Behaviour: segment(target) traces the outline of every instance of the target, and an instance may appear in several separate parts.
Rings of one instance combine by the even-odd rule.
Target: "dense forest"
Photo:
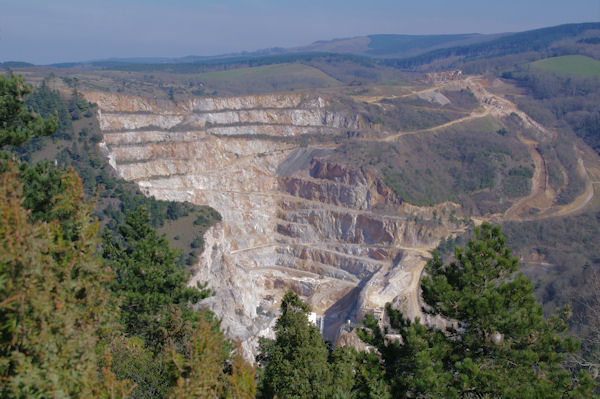
[[[445,264],[436,256],[428,264],[421,286],[427,314],[439,321],[435,326],[405,319],[397,310],[387,307],[389,324],[382,325],[370,316],[356,331],[367,350],[332,346],[323,341],[318,328],[307,320],[311,309],[292,291],[284,296],[273,340],[262,339],[255,367],[244,360],[239,345],[226,338],[214,313],[194,310],[194,305],[212,293],[203,286],[187,287],[188,272],[179,252],[155,228],[188,212],[202,212],[190,204],[176,205],[143,197],[132,185],[114,177],[96,147],[99,139],[88,124],[94,105],[84,102],[75,89],[68,100],[45,85],[31,92],[22,76],[0,76],[0,235],[0,398],[100,397],[113,398],[255,398],[530,397],[591,397],[597,384],[587,371],[590,362],[578,360],[579,343],[567,333],[568,308],[547,319],[533,294],[533,284],[517,270],[517,259],[512,256],[498,227],[482,224],[463,248],[456,248],[453,259]],[[38,161],[29,155],[41,150],[51,151],[56,162]],[[204,210],[199,228],[218,221],[218,215]],[[598,356],[598,345],[586,359]]]

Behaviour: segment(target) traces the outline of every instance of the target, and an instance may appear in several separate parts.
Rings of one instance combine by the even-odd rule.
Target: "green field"
[[[252,89],[260,91],[265,89],[269,90],[288,89],[296,87],[326,87],[339,86],[341,83],[318,69],[304,64],[279,64],[256,67],[242,68],[222,71],[199,73],[194,76],[203,80],[208,87],[214,87],[218,89],[231,88],[229,87]]]
[[[540,60],[530,63],[533,67],[543,71],[552,72],[563,75],[572,75],[584,77],[600,77],[600,61],[596,60],[592,58],[580,55],[572,55],[568,56],[554,57]]]

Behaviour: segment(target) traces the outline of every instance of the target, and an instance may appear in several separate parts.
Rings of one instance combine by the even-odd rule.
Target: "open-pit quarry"
[[[445,203],[432,207],[417,207],[403,201],[376,175],[364,169],[328,160],[328,154],[335,150],[335,139],[352,137],[369,128],[360,115],[332,106],[329,98],[308,94],[265,95],[192,99],[176,102],[101,92],[85,92],[86,99],[98,105],[98,116],[105,149],[111,164],[122,178],[135,181],[145,194],[160,199],[213,206],[222,216],[222,220],[204,235],[204,249],[189,284],[205,281],[216,294],[199,304],[213,310],[222,320],[222,326],[229,336],[241,340],[248,357],[255,353],[258,336],[272,336],[281,297],[290,288],[300,294],[311,306],[326,339],[334,341],[344,323],[359,321],[366,312],[380,314],[386,302],[392,302],[410,317],[419,316],[418,285],[424,264],[441,239],[465,228],[458,219],[435,216],[460,213],[459,204]]]

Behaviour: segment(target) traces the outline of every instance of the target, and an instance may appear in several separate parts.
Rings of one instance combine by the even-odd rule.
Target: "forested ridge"
[[[446,322],[437,328],[404,318],[397,310],[387,307],[388,324],[380,324],[370,316],[356,331],[370,349],[362,353],[350,347],[332,348],[308,320],[310,308],[292,291],[284,296],[273,340],[262,339],[255,367],[245,361],[236,343],[226,339],[217,319],[210,311],[195,311],[192,306],[212,293],[203,286],[187,287],[188,273],[178,253],[155,228],[169,211],[173,217],[183,211],[173,205],[139,197],[139,202],[128,202],[128,196],[139,196],[111,175],[100,154],[94,152],[94,142],[61,120],[80,121],[94,106],[81,100],[75,90],[69,102],[61,104],[54,92],[43,96],[44,85],[32,94],[21,76],[0,76],[0,143],[3,148],[0,163],[0,338],[0,398],[40,397],[175,398],[375,398],[410,397],[592,397],[596,385],[585,365],[567,362],[579,349],[579,343],[567,334],[568,308],[547,320],[535,299],[531,282],[519,272],[499,228],[483,224],[464,248],[457,248],[451,261],[445,264],[436,256],[429,262],[421,285],[426,312]],[[57,151],[57,163],[27,161],[27,141],[47,136],[56,131],[69,143],[88,147],[89,159],[73,148]],[[112,205],[116,213],[106,212],[93,207],[94,201]],[[84,171],[86,164],[98,162],[93,173],[80,177],[76,171]],[[108,182],[108,192],[95,188]],[[31,112],[35,105],[45,119]]]

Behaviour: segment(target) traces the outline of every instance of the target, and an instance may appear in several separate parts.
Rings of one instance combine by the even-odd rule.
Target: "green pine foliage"
[[[89,203],[81,180],[73,169],[44,163],[31,164],[18,160],[14,153],[1,152],[0,160],[0,304],[0,398],[133,398],[202,397],[253,398],[256,389],[254,370],[224,336],[211,312],[194,312],[190,306],[209,294],[208,290],[186,287],[187,276],[174,264],[179,255],[149,224],[151,220],[143,207],[129,214],[117,233],[105,229],[103,259],[99,254],[98,224],[91,217],[93,203]],[[22,97],[30,91],[21,77],[0,78],[1,117],[0,143],[23,144],[27,138],[47,134],[43,128],[54,124],[27,111],[27,118],[20,118],[25,108]],[[176,217],[187,210],[171,205],[169,217]],[[213,390],[205,390],[207,377]]]
[[[121,325],[123,335],[111,342],[111,350],[113,355],[112,370],[116,377],[128,380],[135,384],[129,398],[247,398],[254,397],[256,386],[253,367],[243,360],[241,348],[235,349],[231,342],[225,338],[214,315],[208,311],[196,312],[191,306],[212,293],[201,286],[191,287],[186,286],[188,276],[176,264],[180,251],[170,248],[164,235],[160,235],[150,226],[149,215],[143,207],[134,212],[128,213],[125,223],[120,226],[116,235],[106,228],[103,234],[103,256],[106,266],[115,271],[116,276],[108,286],[120,302]]]
[[[260,339],[260,352],[257,359],[261,367],[259,378],[259,398],[324,398],[391,399],[390,391],[383,378],[384,370],[375,353],[357,353],[354,348],[346,347],[331,348],[322,338],[319,329],[307,320],[311,308],[294,293],[290,291],[283,298],[281,308],[282,313],[277,322],[275,329],[276,340]]]
[[[51,134],[55,137],[67,139],[71,139],[73,131],[72,120],[67,105],[56,90],[52,90],[48,85],[45,79],[41,86],[32,92],[26,97],[25,104],[43,118],[56,118],[57,125],[55,131]]]
[[[317,398],[348,397],[353,385],[353,376],[356,354],[348,349],[341,349],[330,352],[328,346],[322,339],[319,329],[308,321],[310,307],[306,304],[294,293],[290,291],[283,298],[281,307],[282,313],[275,327],[276,340],[262,339],[260,343],[260,355],[256,358],[264,368],[260,377],[260,398]]]
[[[372,322],[362,333],[363,338],[380,349],[386,370],[386,377],[397,397],[462,397],[553,398],[584,397],[591,394],[592,382],[584,372],[575,377],[563,364],[565,356],[578,351],[578,343],[567,334],[568,309],[564,309],[548,320],[544,318],[542,308],[536,301],[531,282],[520,273],[516,273],[517,261],[505,246],[505,239],[497,226],[485,224],[475,230],[474,237],[464,249],[458,248],[455,254],[456,260],[447,265],[442,264],[437,255],[429,262],[421,285],[427,312],[446,321],[447,328],[441,329],[426,326],[417,321],[411,322],[389,306],[387,308],[392,328],[402,337],[402,341],[385,342],[384,333]]]
[[[0,398],[108,397],[110,391],[114,395],[126,394],[130,390],[127,381],[119,381],[111,371],[101,365],[111,357],[104,349],[103,342],[114,328],[116,309],[106,285],[112,277],[110,270],[104,269],[95,254],[98,244],[96,223],[91,222],[91,209],[84,195],[80,178],[71,170],[62,171],[52,167],[47,163],[31,166],[16,159],[6,152],[1,152],[0,158],[0,271]],[[24,96],[31,91],[21,76],[0,76],[0,143],[20,146],[29,138],[50,134],[56,121],[46,120],[28,111],[24,103]]]
[[[90,210],[83,195],[79,178],[73,173],[64,173],[59,177],[64,190],[52,197],[42,220],[31,221],[31,211],[24,208],[23,185],[19,182],[16,167],[10,168],[0,175],[0,250],[0,377],[3,382],[0,388],[0,398],[106,397],[109,389],[126,392],[126,386],[112,378],[112,373],[106,372],[104,381],[101,377],[102,342],[113,324],[114,307],[105,284],[111,277],[111,273],[104,268],[94,255],[97,245],[97,225],[90,222]]]
[[[68,109],[71,116],[72,120],[78,120],[82,118],[82,116],[91,116],[91,104],[88,103],[82,95],[78,92],[77,88],[74,88],[70,99],[68,105]]]
[[[56,120],[44,119],[38,115],[33,114],[24,106],[25,98],[31,91],[30,87],[26,84],[22,76],[9,73],[8,76],[0,75],[0,149],[7,145],[12,146],[18,146],[26,142],[33,137],[40,137],[52,134],[56,128]]]
[[[211,294],[200,287],[194,288],[185,286],[189,276],[175,265],[180,252],[171,248],[165,236],[161,236],[151,226],[148,214],[144,208],[140,208],[134,212],[127,214],[126,221],[119,229],[119,235],[115,237],[106,229],[103,235],[103,257],[108,265],[115,271],[116,275],[110,286],[114,293],[122,298],[121,315],[125,333],[130,336],[140,336],[148,343],[154,343],[157,350],[163,346],[167,335],[168,311],[170,306],[178,307],[184,320],[196,321],[200,318],[191,306]]]
[[[276,340],[272,341],[262,340],[260,347],[261,356],[260,361],[264,366],[264,370],[261,393],[263,398],[272,398],[276,395],[280,399],[293,398],[328,398],[332,381],[331,371],[327,362],[329,353],[326,345],[322,339],[319,329],[308,322],[309,306],[301,301],[299,297],[292,292],[288,292],[283,299],[281,307],[282,314],[278,320],[275,328]]]
[[[227,358],[230,365],[224,368],[224,359],[222,355],[223,351],[227,349],[228,342],[224,340],[222,334],[214,320],[209,317],[202,317],[193,334],[187,342],[182,352],[171,351],[171,367],[174,371],[177,381],[169,397],[173,399],[204,398],[232,398],[247,399],[254,398],[256,393],[255,370],[244,361],[239,343],[231,359]]]
[[[143,340],[133,337],[117,336],[112,339],[108,346],[111,357],[111,362],[107,366],[117,379],[130,381],[132,385],[132,389],[127,398],[131,399],[146,398],[167,398],[173,384],[173,377],[169,368],[169,359],[166,353],[156,357],[152,352],[145,347]]]

